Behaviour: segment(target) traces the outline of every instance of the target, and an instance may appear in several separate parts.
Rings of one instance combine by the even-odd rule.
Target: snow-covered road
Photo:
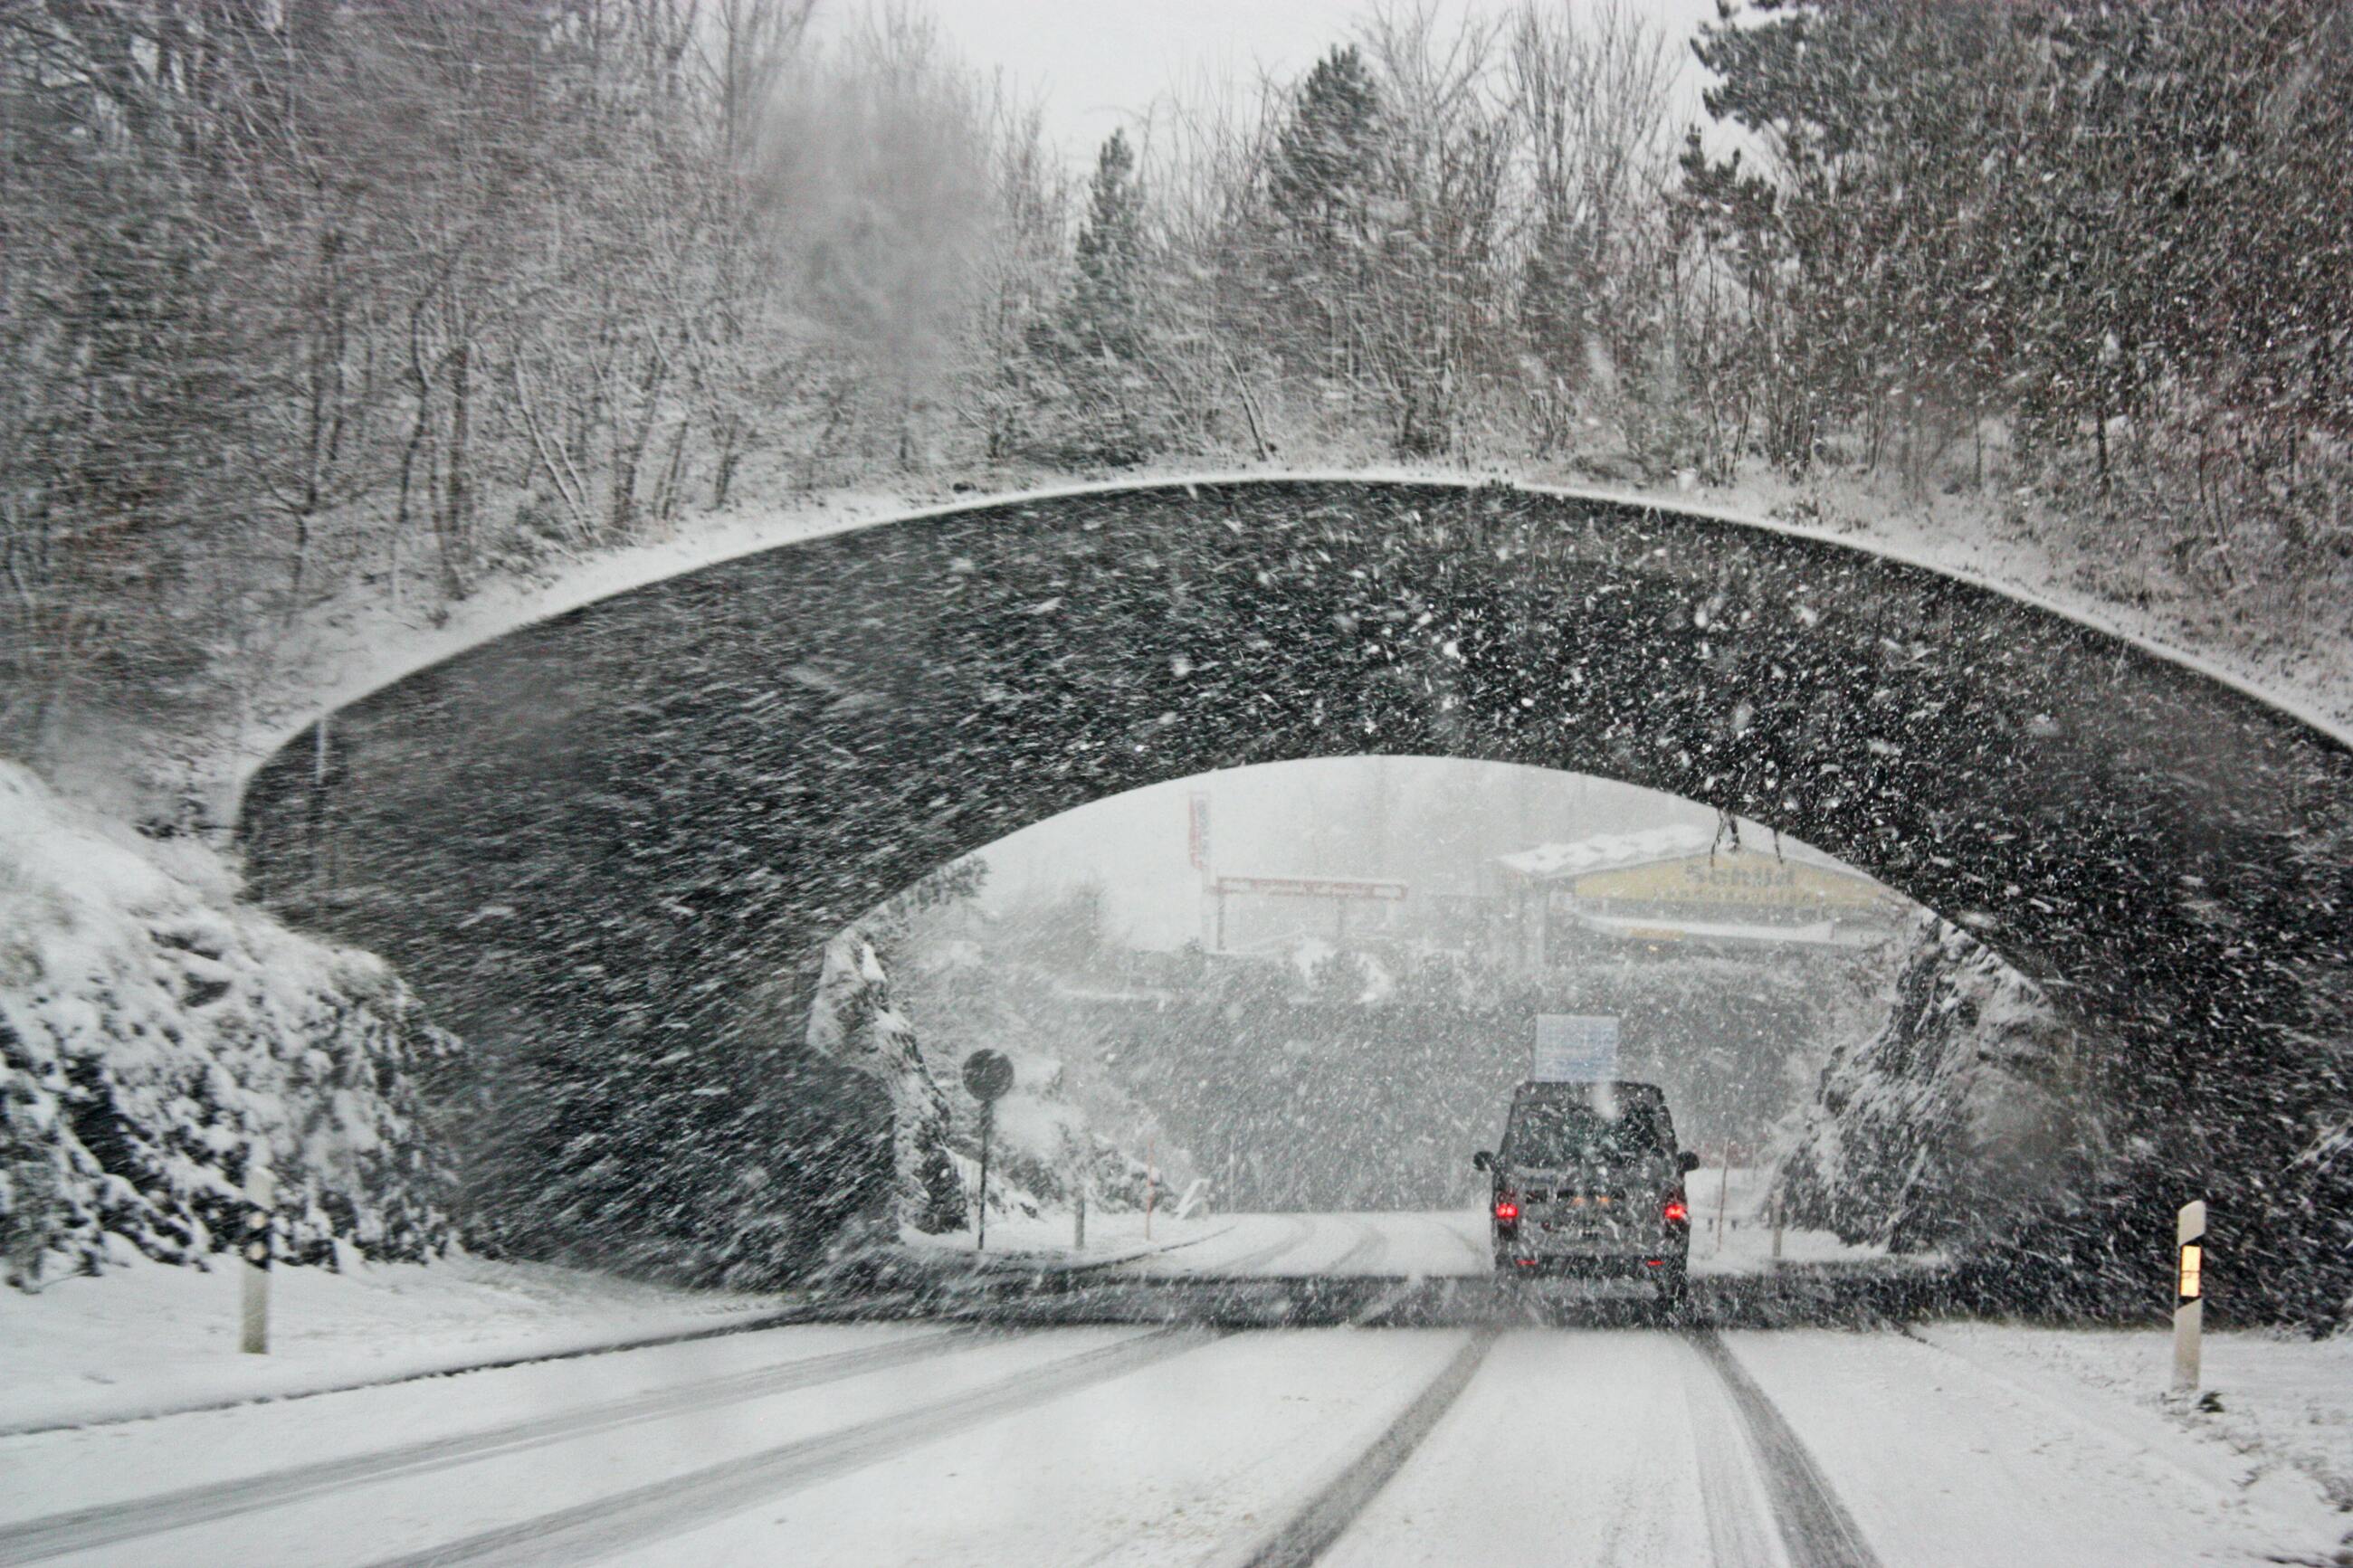
[[[1329,1214],[1247,1214],[1191,1221],[1188,1230],[1166,1235],[1171,1246],[1119,1266],[1120,1272],[1153,1278],[1190,1276],[1285,1278],[1379,1277],[1421,1278],[1482,1275],[1490,1271],[1482,1215],[1473,1213]]]
[[[646,1568],[712,1564],[1476,1564],[1550,1563],[1916,1564],[2069,1568],[2326,1558],[2343,1525],[2308,1479],[2253,1467],[2230,1447],[2011,1342],[2031,1331],[1762,1332],[1563,1327],[1220,1329],[1196,1325],[1039,1329],[918,1323],[802,1325],[226,1410],[0,1439],[0,1563],[278,1563],[322,1568],[607,1562]],[[1355,1234],[1310,1222],[1276,1237],[1229,1232],[1228,1263],[1274,1246],[1334,1265],[1467,1250],[1426,1216],[1370,1216]]]
[[[1057,1220],[995,1230],[999,1260],[1012,1268],[1088,1268],[1140,1278],[1400,1279],[1484,1278],[1492,1271],[1488,1227],[1483,1210],[1388,1213],[1303,1213],[1210,1215],[1176,1223],[1163,1217],[1151,1238],[1144,1236],[1136,1215],[1098,1217],[1088,1250],[1071,1249],[1066,1221]],[[1771,1228],[1755,1211],[1764,1173],[1736,1172],[1735,1202],[1719,1215],[1716,1200],[1722,1172],[1703,1168],[1688,1182],[1696,1219],[1691,1250],[1691,1269],[1700,1276],[1764,1275],[1776,1269]],[[1880,1247],[1845,1246],[1826,1232],[1789,1231],[1781,1237],[1781,1264],[1902,1267],[1921,1259],[1890,1260]],[[969,1237],[955,1237],[953,1251],[969,1252]]]

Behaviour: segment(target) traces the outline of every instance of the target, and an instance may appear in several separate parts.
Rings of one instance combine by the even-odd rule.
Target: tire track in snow
[[[1463,1230],[1441,1216],[1425,1216],[1447,1236],[1464,1248],[1478,1266],[1480,1274],[1490,1272],[1493,1268],[1493,1256],[1490,1248],[1474,1240]]]
[[[963,1327],[882,1344],[812,1356],[554,1415],[267,1473],[49,1515],[0,1527],[0,1568],[30,1563],[299,1501],[353,1485],[427,1473],[710,1407],[815,1386],[938,1356],[991,1338],[976,1329]]]
[[[874,1464],[902,1450],[975,1427],[1213,1342],[1220,1333],[1170,1327],[1075,1354],[912,1411],[898,1412],[615,1494],[371,1563],[366,1568],[508,1568],[596,1560],[683,1531],[735,1511]]]
[[[1307,1568],[1324,1553],[1413,1454],[1469,1384],[1498,1336],[1493,1329],[1475,1332],[1388,1428],[1331,1482],[1314,1494],[1243,1560],[1243,1568]]]
[[[1714,1563],[1720,1568],[1783,1568],[1785,1562],[1765,1487],[1743,1419],[1714,1363],[1703,1353],[1683,1356],[1683,1393],[1694,1451],[1694,1471]]]
[[[1764,1480],[1767,1500],[1792,1568],[1882,1568],[1876,1557],[1802,1443],[1713,1330],[1700,1330],[1689,1341],[1718,1375],[1745,1429]]]
[[[1211,1279],[1227,1278],[1250,1272],[1300,1246],[1313,1234],[1314,1226],[1311,1221],[1299,1218],[1285,1219],[1286,1234],[1274,1242],[1231,1258],[1204,1264],[1195,1268],[1166,1270],[1167,1277],[1195,1276]],[[1147,1266],[1137,1272],[1156,1275],[1162,1272]]]
[[[1375,1266],[1388,1249],[1388,1238],[1377,1225],[1365,1218],[1351,1218],[1346,1222],[1361,1235],[1341,1256],[1316,1272],[1332,1275],[1375,1273]]]

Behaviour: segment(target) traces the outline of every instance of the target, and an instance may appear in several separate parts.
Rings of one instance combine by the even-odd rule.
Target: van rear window
[[[1538,1166],[1623,1163],[1666,1152],[1648,1107],[1630,1107],[1619,1117],[1607,1117],[1588,1105],[1573,1101],[1538,1101],[1521,1104],[1512,1118],[1502,1155],[1505,1163],[1520,1166]]]

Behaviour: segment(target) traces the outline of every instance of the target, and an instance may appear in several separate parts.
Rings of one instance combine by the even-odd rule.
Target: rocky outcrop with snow
[[[245,1211],[242,1183],[257,1153],[275,1170],[280,1256],[294,1262],[331,1262],[344,1254],[412,1261],[442,1252],[450,1241],[450,1177],[421,1109],[418,1077],[453,1058],[458,1042],[431,1025],[408,988],[377,958],[303,937],[237,900],[234,879],[216,857],[188,840],[152,841],[57,797],[28,772],[0,762],[0,1268],[22,1289],[67,1272],[95,1270],[132,1250],[166,1262],[197,1263],[237,1238]]]
[[[815,1052],[872,1076],[889,1096],[892,1113],[893,1201],[898,1223],[927,1235],[959,1230],[967,1223],[965,1191],[948,1148],[949,1112],[945,1097],[926,1065],[913,1024],[892,1004],[891,981],[871,941],[854,927],[837,935],[825,948],[822,970],[809,1015],[807,1043]]]
[[[1969,1246],[2084,1189],[2103,1134],[2085,1091],[2079,1037],[2042,992],[1961,929],[1926,915],[1914,933],[1884,1024],[1862,1044],[1836,1051],[1821,1076],[1818,1095],[1783,1160],[1779,1185],[1790,1223],[1901,1251]]]

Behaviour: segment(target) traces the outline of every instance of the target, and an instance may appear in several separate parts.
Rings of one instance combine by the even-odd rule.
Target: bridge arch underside
[[[519,631],[370,695],[287,747],[248,788],[241,822],[257,890],[293,916],[393,958],[456,1030],[544,1091],[491,1129],[557,1176],[600,1084],[628,1085],[628,1106],[605,1105],[600,1175],[510,1229],[525,1249],[636,1237],[679,1256],[730,1247],[724,1206],[673,1201],[766,1139],[772,1175],[836,1195],[838,1098],[768,998],[836,929],[946,860],[1085,802],[1167,779],[1249,763],[1352,753],[1440,754],[1596,773],[1715,805],[1801,837],[1970,929],[2069,1005],[2099,1042],[2096,1068],[2137,1230],[2176,1193],[2266,1215],[2244,1242],[2301,1254],[2333,1245],[2317,1163],[2296,1158],[2344,1108],[2353,863],[2353,757],[2336,741],[2232,689],[2054,613],[1836,543],[1681,513],[1489,486],[1276,480],[1138,488],[963,509],[773,549],[618,595]]]

